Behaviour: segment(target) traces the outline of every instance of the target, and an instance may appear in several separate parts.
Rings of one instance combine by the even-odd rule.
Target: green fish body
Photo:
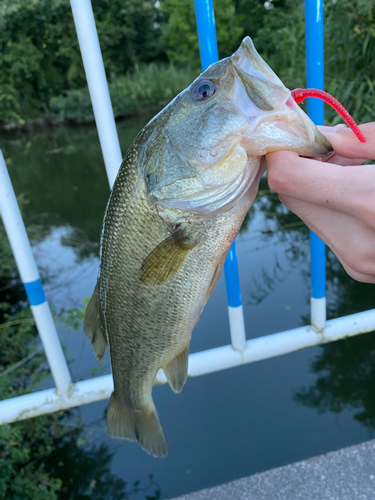
[[[256,52],[248,36],[234,55],[209,67],[191,86],[180,94],[142,130],[126,154],[111,193],[104,219],[101,242],[100,270],[97,285],[87,310],[85,321],[85,333],[90,339],[97,358],[101,359],[109,342],[114,386],[108,409],[107,425],[110,436],[136,441],[153,456],[166,456],[167,444],[152,398],[152,388],[158,370],[162,368],[173,390],[180,393],[187,377],[189,348],[192,331],[219,277],[227,254],[255,197],[259,180],[264,171],[263,155],[270,150],[291,149],[305,156],[323,155],[330,151],[330,145],[290,97],[290,93]]]

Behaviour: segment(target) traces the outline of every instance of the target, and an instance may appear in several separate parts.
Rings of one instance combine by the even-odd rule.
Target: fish
[[[226,256],[256,195],[259,181],[265,169],[264,154],[279,150],[291,150],[308,157],[323,156],[331,152],[331,145],[292,98],[290,92],[257,52],[250,37],[246,37],[233,55],[211,65],[144,127],[126,153],[110,195],[104,218],[101,237],[99,276],[86,312],[83,331],[91,341],[96,358],[101,360],[109,343],[114,390],[110,398],[107,413],[107,429],[110,436],[135,441],[152,456],[162,457],[167,455],[167,441],[152,398],[152,389],[158,370],[162,369],[173,391],[180,393],[187,379],[189,349],[192,332],[220,276]]]

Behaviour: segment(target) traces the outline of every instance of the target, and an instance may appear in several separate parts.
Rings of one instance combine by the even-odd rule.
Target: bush
[[[81,88],[85,85],[85,76],[69,0],[0,0],[0,122],[31,120],[43,116],[48,119],[48,108],[50,100],[66,92]],[[109,79],[123,74],[137,62],[143,62],[163,58],[163,50],[159,43],[158,12],[153,1],[125,0],[92,0],[96,26],[101,44],[106,71]]]
[[[199,71],[187,66],[183,68],[176,67],[172,64],[167,65],[154,63],[148,64],[136,64],[133,70],[126,74],[115,79],[109,84],[109,88],[115,117],[132,115],[139,108],[160,107],[164,106],[189,84],[198,75]],[[69,91],[64,94],[66,95],[51,99],[51,112],[57,121],[70,120],[81,123],[94,119],[88,87],[82,89]]]

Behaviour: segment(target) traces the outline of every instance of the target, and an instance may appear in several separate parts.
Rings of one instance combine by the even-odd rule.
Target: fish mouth
[[[319,152],[308,156],[315,156],[328,155],[332,153],[332,146],[328,140],[317,128],[314,123],[311,119],[297,104],[292,97],[285,103],[289,107],[295,112],[297,116],[296,121],[298,120],[298,124],[303,123],[304,128],[305,136],[316,148],[319,146],[320,150]]]
[[[251,147],[248,151],[251,155],[255,153],[261,154],[282,149],[291,149],[304,156],[311,157],[329,155],[332,151],[332,146],[323,134],[318,130],[313,122],[292,98],[290,90],[286,88],[282,82],[257,52],[251,39],[247,36],[242,42],[239,48],[230,58],[235,73],[245,90],[249,100],[253,105],[253,109],[243,100],[243,107],[244,115],[252,131],[253,137],[261,136],[265,146],[259,152],[259,141],[255,141],[257,150]],[[257,109],[254,113],[254,104]],[[251,117],[247,111],[251,111]]]
[[[241,43],[240,47],[230,58],[232,62],[236,67],[241,69],[245,73],[254,77],[263,79],[268,82],[275,84],[285,90],[287,90],[282,82],[274,72],[258,53],[250,37],[246,36]]]

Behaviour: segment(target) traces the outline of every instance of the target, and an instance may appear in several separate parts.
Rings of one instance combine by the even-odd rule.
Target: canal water
[[[188,380],[181,394],[175,395],[167,385],[154,388],[153,397],[169,443],[168,459],[156,459],[149,456],[136,444],[112,439],[106,434],[105,421],[106,401],[85,405],[79,409],[80,422],[84,424],[87,451],[103,450],[104,469],[126,482],[127,497],[133,499],[164,499],[225,482],[364,441],[372,438],[375,425],[375,336],[371,333],[324,346],[305,349],[291,354]],[[109,190],[95,126],[71,128],[61,127],[41,131],[1,135],[0,142],[17,196],[22,195],[24,217],[27,224],[38,224],[44,229],[32,247],[43,278],[48,299],[56,314],[65,309],[81,308],[83,300],[92,293],[97,278],[100,230]],[[252,338],[304,325],[309,322],[309,254],[308,231],[302,223],[279,203],[276,195],[269,191],[265,177],[256,201],[246,218],[237,240],[238,257],[247,337]],[[358,284],[347,276],[332,253],[327,254],[327,294],[329,319],[375,307],[374,285]],[[193,333],[191,352],[228,344],[230,340],[224,279],[222,275]],[[97,363],[81,325],[77,330],[59,324],[59,335],[69,358],[69,367],[74,381],[110,373],[108,352],[101,362]],[[149,116],[117,123],[123,154]],[[61,456],[62,461],[68,460],[72,475],[78,466],[73,457]],[[42,387],[53,387],[52,379],[47,379]],[[76,422],[73,412],[70,423]]]

